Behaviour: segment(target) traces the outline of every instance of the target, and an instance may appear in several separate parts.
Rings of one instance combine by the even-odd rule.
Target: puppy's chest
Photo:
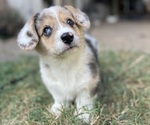
[[[41,67],[41,74],[43,78],[44,81],[49,81],[44,83],[49,84],[45,86],[50,86],[48,87],[54,91],[57,91],[63,94],[66,93],[67,95],[69,94],[71,95],[69,96],[74,95],[82,89],[86,88],[88,82],[90,78],[89,72],[87,67],[85,66],[78,66],[70,68],[66,66],[62,67],[58,67],[56,68],[52,67],[46,68]]]

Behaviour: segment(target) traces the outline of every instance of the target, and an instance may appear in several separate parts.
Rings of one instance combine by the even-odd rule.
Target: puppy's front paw
[[[77,109],[74,113],[75,116],[84,122],[88,124],[90,124],[90,113],[89,112],[82,109],[78,110]]]
[[[57,103],[54,103],[51,108],[50,111],[51,113],[57,117],[59,117],[60,116],[62,111],[62,107],[61,104]]]

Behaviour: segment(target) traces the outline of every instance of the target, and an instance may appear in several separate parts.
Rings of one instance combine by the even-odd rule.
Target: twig
[[[39,68],[34,69],[28,72],[22,76],[17,78],[12,79],[7,83],[0,87],[0,90],[3,90],[6,86],[13,85],[17,84],[18,82],[23,80],[29,76],[30,74],[35,73],[39,70],[38,69]]]
[[[137,65],[145,59],[145,55],[142,55],[140,56],[133,61],[129,66],[127,66],[124,68],[123,69],[114,79],[116,79],[121,75],[122,75],[129,70]]]

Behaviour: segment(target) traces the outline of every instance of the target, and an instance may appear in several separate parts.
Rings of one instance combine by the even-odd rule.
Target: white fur
[[[21,46],[19,47],[25,50],[31,50],[36,47],[36,46],[38,42],[38,38],[37,34],[31,32],[31,33],[33,36],[32,37],[28,37],[27,35],[27,31],[32,31],[32,29],[31,25],[32,25],[31,21],[30,21],[26,23],[18,35],[17,41],[19,46]],[[35,40],[37,41],[34,41]]]
[[[83,51],[80,51],[69,57],[68,59],[64,60],[54,58],[46,57],[41,57],[40,66],[42,78],[47,88],[50,92],[52,95],[54,99],[54,103],[51,109],[51,112],[56,115],[59,116],[62,110],[62,107],[67,107],[69,106],[71,101],[75,101],[77,108],[75,115],[80,114],[78,113],[83,113],[83,115],[79,115],[80,118],[84,119],[85,122],[89,122],[89,117],[90,117],[89,113],[84,112],[83,107],[85,106],[87,110],[91,110],[92,108],[92,99],[90,95],[86,90],[88,85],[91,84],[90,81],[92,75],[89,69],[89,67],[84,63],[89,62],[89,58],[92,53],[90,51],[88,47]],[[45,61],[51,67],[47,68],[44,65]]]
[[[30,41],[31,41],[31,37],[27,37],[29,36],[25,35],[26,31],[28,31],[30,28],[29,24],[27,22],[24,26],[24,27],[21,31],[18,36],[18,40],[16,41],[19,41],[19,44],[28,44],[25,42]]]
[[[20,45],[24,45],[29,46],[28,48],[27,49],[29,50],[35,47],[36,45],[36,43],[35,42],[32,42],[32,40],[33,38],[32,37],[28,37],[26,34],[26,31],[30,31],[31,29],[31,27],[29,23],[26,23],[19,34],[17,39],[18,45],[22,48]],[[31,42],[34,44],[30,47],[29,45],[30,45]],[[36,36],[35,35],[35,37],[36,37]]]
[[[58,15],[56,10],[55,7],[51,7],[50,9],[49,7],[49,10],[54,16],[58,23],[59,27],[63,27],[62,26],[58,18]]]

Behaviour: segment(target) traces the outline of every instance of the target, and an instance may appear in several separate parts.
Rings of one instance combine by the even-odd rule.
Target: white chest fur
[[[48,58],[43,60],[43,58],[40,63],[42,79],[43,79],[44,83],[54,98],[55,99],[63,101],[70,101],[74,100],[77,94],[84,89],[85,89],[89,86],[86,84],[88,84],[91,78],[91,76],[88,65],[87,64],[89,59],[86,57],[90,57],[85,55],[83,56],[81,58],[81,56],[77,58],[74,56],[66,60],[56,59],[57,60],[48,59]]]

